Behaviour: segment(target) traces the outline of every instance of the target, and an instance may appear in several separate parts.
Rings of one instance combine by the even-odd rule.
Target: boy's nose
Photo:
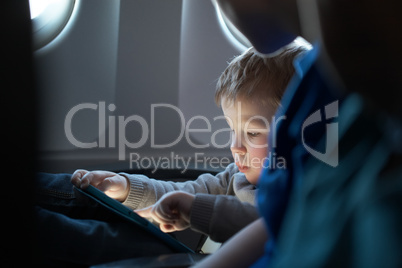
[[[241,135],[234,135],[233,133],[231,145],[230,150],[231,148],[232,153],[236,154],[243,155],[247,153],[246,147],[243,144],[242,138]]]

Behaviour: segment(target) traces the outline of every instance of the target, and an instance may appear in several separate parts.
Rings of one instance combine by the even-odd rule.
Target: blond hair
[[[296,56],[307,50],[307,47],[294,45],[287,48],[276,56],[272,57],[267,57],[250,48],[240,55],[234,58],[229,64],[225,70],[221,75],[217,83],[215,95],[215,101],[219,107],[223,98],[229,102],[234,102],[239,98],[243,98],[248,99],[253,98],[258,99],[264,105],[269,105],[276,109],[278,108],[284,91],[294,73],[293,62]]]

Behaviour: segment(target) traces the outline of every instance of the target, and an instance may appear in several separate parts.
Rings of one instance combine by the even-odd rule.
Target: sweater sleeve
[[[242,202],[236,196],[219,195],[197,194],[190,213],[190,223],[193,230],[209,235],[212,240],[218,242],[224,242],[247,225],[259,218],[259,215],[256,207],[248,202]]]
[[[230,164],[225,170],[218,174],[214,175],[207,173],[200,175],[196,180],[192,181],[180,182],[166,181],[151,179],[143,175],[133,174],[119,173],[129,179],[130,185],[130,191],[128,197],[123,203],[125,205],[133,209],[140,209],[152,205],[157,201],[165,194],[172,191],[184,191],[188,193],[195,194],[200,193],[218,195],[225,195],[229,190],[230,181],[232,176],[235,172],[236,168],[234,164]]]

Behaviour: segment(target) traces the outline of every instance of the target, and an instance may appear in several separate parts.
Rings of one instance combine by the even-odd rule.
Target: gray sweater
[[[192,229],[210,236],[211,239],[217,242],[224,242],[241,229],[258,218],[258,213],[255,205],[256,187],[248,182],[244,174],[239,172],[236,166],[233,162],[223,171],[215,176],[207,173],[200,175],[195,181],[178,182],[155,180],[142,175],[137,175],[122,173],[121,174],[129,179],[130,183],[130,192],[127,198],[123,204],[133,209],[140,209],[152,205],[165,194],[172,191],[184,191],[196,195],[190,214],[190,224]]]

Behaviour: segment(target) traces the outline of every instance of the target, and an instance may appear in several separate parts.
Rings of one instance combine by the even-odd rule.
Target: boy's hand
[[[117,200],[121,202],[125,201],[128,195],[129,191],[129,184],[128,179],[115,173],[106,171],[92,171],[90,172],[86,170],[76,170],[73,174],[71,178],[71,183],[77,187],[83,189],[87,188],[90,184],[102,191],[110,197]]]
[[[190,212],[195,196],[191,194],[183,192],[173,192],[165,195],[156,203],[152,206],[142,209],[134,211],[141,216],[151,218],[160,224],[160,228],[163,232],[167,232],[180,231],[190,227]]]

